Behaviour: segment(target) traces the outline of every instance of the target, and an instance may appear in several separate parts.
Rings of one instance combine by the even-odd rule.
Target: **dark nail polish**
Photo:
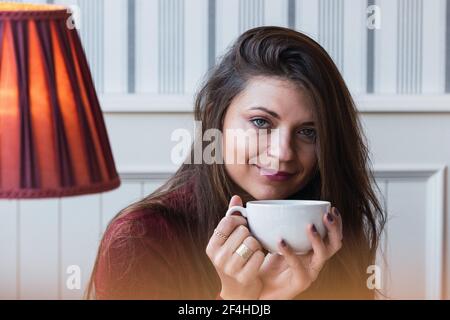
[[[317,230],[314,224],[313,224],[311,228],[312,232],[315,234],[317,234]]]
[[[328,212],[326,217],[329,222],[332,223],[334,220],[333,216],[329,213]]]
[[[285,240],[283,240],[285,239],[281,240],[281,245],[282,247],[286,247],[287,246]]]
[[[339,216],[340,215],[339,210],[335,207],[333,208],[335,209],[334,212],[336,216]]]

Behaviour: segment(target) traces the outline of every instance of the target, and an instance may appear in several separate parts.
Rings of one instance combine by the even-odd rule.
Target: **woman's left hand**
[[[317,278],[326,261],[339,251],[342,245],[342,219],[337,209],[333,207],[330,213],[325,214],[323,218],[324,223],[329,233],[325,242],[312,224],[307,227],[307,234],[312,246],[312,251],[305,255],[296,255],[286,242],[280,240],[279,249],[282,255],[268,253],[259,271],[260,278],[262,279],[263,287],[259,299],[281,299],[285,300],[292,299],[309,287]]]

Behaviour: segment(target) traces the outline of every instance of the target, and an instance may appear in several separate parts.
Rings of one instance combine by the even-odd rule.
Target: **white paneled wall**
[[[338,66],[364,114],[377,167],[377,180],[381,188],[383,203],[390,216],[382,246],[387,260],[379,259],[379,265],[383,266],[383,292],[391,298],[439,298],[443,287],[444,243],[444,216],[447,193],[445,165],[450,162],[446,141],[450,136],[450,119],[436,116],[423,124],[418,120],[411,121],[408,114],[402,117],[391,117],[390,112],[450,112],[450,98],[445,94],[446,68],[446,0],[190,0],[56,0],[46,1],[79,6],[80,32],[103,108],[116,162],[123,180],[121,188],[105,194],[63,199],[23,201],[0,201],[0,299],[53,299],[81,299],[93,264],[100,237],[111,218],[126,205],[152,192],[175,168],[170,161],[171,133],[175,128],[192,128],[192,100],[204,74],[239,34],[252,27],[262,25],[276,25],[294,28],[306,33],[323,45]],[[380,6],[382,28],[371,31],[366,28],[368,4]],[[66,285],[68,266],[81,267],[82,290],[69,290]],[[443,163],[435,166],[428,163]]]
[[[397,73],[397,92],[406,94],[421,93],[422,71],[422,30],[422,26],[423,0],[399,0],[398,12],[403,12],[403,14],[399,14],[397,22],[398,30],[398,37],[397,64],[398,68]]]
[[[400,0],[396,1],[386,0],[376,0],[382,11],[382,27],[375,32],[375,58],[374,65],[375,93],[397,93],[402,94],[431,93],[435,94],[444,92],[445,72],[445,26],[446,0],[433,0],[429,1],[417,0]]]
[[[150,177],[141,174],[142,179],[137,179],[135,175],[125,175],[121,187],[114,191],[103,194],[50,200],[42,200],[0,201],[0,217],[3,221],[0,225],[0,250],[2,258],[0,266],[0,299],[78,299],[82,298],[85,287],[90,275],[97,251],[99,241],[107,225],[114,215],[130,203],[139,199],[155,190],[163,181],[161,177]],[[80,268],[82,285],[81,289],[69,289],[66,284],[70,274],[67,273],[68,267],[76,265]]]

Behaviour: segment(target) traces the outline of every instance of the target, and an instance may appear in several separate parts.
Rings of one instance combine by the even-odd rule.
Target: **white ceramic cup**
[[[246,208],[239,206],[232,206],[226,213],[226,217],[237,211],[241,213],[247,220],[249,229],[251,233],[262,245],[267,250],[272,253],[280,253],[278,247],[278,243],[282,238],[286,241],[296,254],[302,255],[308,253],[312,248],[311,244],[307,236],[307,225],[314,224],[321,237],[324,238],[327,232],[322,219],[324,214],[329,212],[331,204],[326,201],[302,200],[261,200],[247,202]]]

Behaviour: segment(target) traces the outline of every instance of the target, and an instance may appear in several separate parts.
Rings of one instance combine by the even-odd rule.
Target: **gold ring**
[[[252,255],[253,251],[247,247],[244,243],[242,243],[235,252],[236,253],[240,256],[245,260],[246,260]]]
[[[214,234],[225,240],[229,237],[227,236],[216,229],[214,230]]]

